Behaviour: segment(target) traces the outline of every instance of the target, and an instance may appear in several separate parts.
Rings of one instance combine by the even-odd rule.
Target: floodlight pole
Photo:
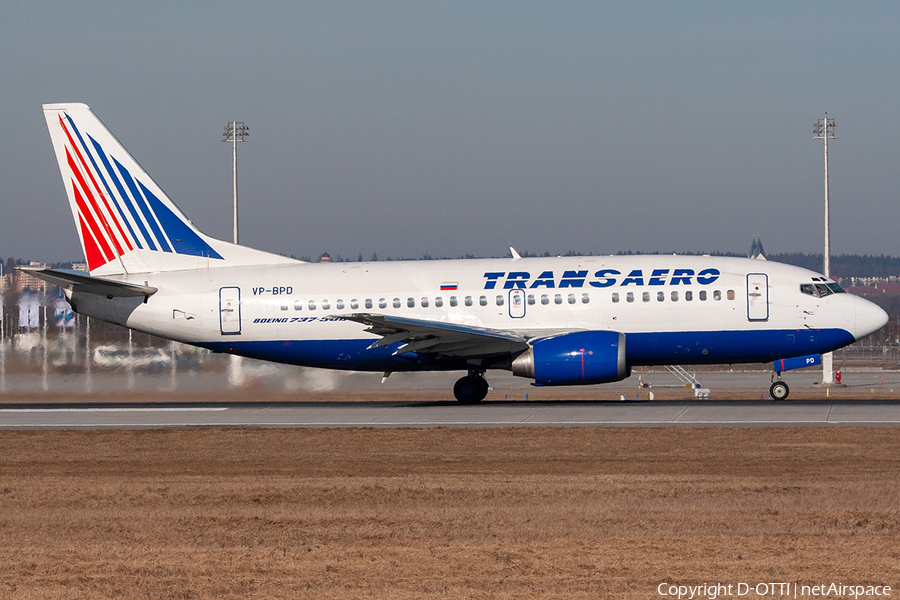
[[[830,280],[830,216],[828,166],[828,139],[836,139],[835,131],[836,123],[833,118],[829,119],[826,111],[824,119],[819,119],[814,126],[814,139],[822,139],[824,143],[824,198],[825,202],[824,211],[824,245],[823,274]],[[822,355],[823,375],[823,384],[828,385],[833,384],[833,356],[830,352]]]
[[[233,244],[239,244],[238,207],[237,166],[237,142],[246,142],[249,135],[249,129],[244,122],[233,121],[226,124],[224,132],[223,142],[231,142],[233,147]],[[228,375],[229,384],[233,386],[242,386],[244,381],[242,370],[242,361],[239,355],[230,355]],[[173,366],[173,387],[175,370]]]
[[[233,146],[233,243],[239,244],[238,223],[238,198],[237,175],[237,142],[244,142],[249,135],[249,128],[242,122],[233,121],[226,124],[223,136],[223,142],[231,142]]]

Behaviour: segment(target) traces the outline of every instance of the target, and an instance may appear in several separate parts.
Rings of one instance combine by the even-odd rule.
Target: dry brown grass
[[[660,582],[781,581],[900,584],[900,481],[900,428],[678,429],[631,429],[201,430],[62,432],[0,432],[0,597],[18,599],[179,598],[652,598]]]

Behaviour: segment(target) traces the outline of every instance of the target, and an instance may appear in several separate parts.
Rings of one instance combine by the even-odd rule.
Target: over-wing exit
[[[778,400],[790,393],[779,372],[859,340],[882,327],[889,317],[877,305],[847,293],[819,273],[778,263],[736,258],[667,255],[535,258],[490,259],[311,264],[211,238],[198,230],[84,104],[47,104],[43,108],[77,230],[90,272],[38,269],[33,274],[62,287],[76,312],[163,337],[223,352],[303,366],[378,372],[457,370],[465,372],[453,389],[460,402],[478,402],[487,395],[486,371],[505,368],[540,385],[595,384],[623,380],[635,366],[678,364],[721,364],[776,361],[777,380],[769,391]]]

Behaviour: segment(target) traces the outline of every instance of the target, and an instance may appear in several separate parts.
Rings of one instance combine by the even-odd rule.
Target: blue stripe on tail
[[[189,227],[185,223],[182,219],[166,206],[142,184],[138,182],[152,210],[156,215],[159,221],[173,245],[175,253],[223,259],[219,254]]]
[[[113,159],[120,174],[126,185],[131,192],[134,205],[140,210],[151,230],[153,239],[159,247],[159,250],[166,252],[172,252],[168,245],[162,232],[146,202],[141,195],[129,171],[125,168],[113,157]],[[149,239],[147,241],[151,243],[151,249],[157,249]]]

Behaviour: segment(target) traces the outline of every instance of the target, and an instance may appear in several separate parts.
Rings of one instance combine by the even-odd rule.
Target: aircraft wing
[[[148,286],[102,278],[94,277],[83,271],[67,270],[61,270],[39,267],[17,267],[21,270],[29,273],[41,279],[70,291],[100,295],[108,298],[119,297],[147,297],[156,293],[157,288]]]
[[[400,342],[404,344],[393,354],[416,353],[431,353],[459,357],[476,357],[520,352],[529,348],[525,338],[512,332],[452,323],[405,318],[396,316],[360,313],[362,314],[336,315],[335,317],[367,325],[366,331],[383,337],[370,345],[370,349],[389,345]]]

